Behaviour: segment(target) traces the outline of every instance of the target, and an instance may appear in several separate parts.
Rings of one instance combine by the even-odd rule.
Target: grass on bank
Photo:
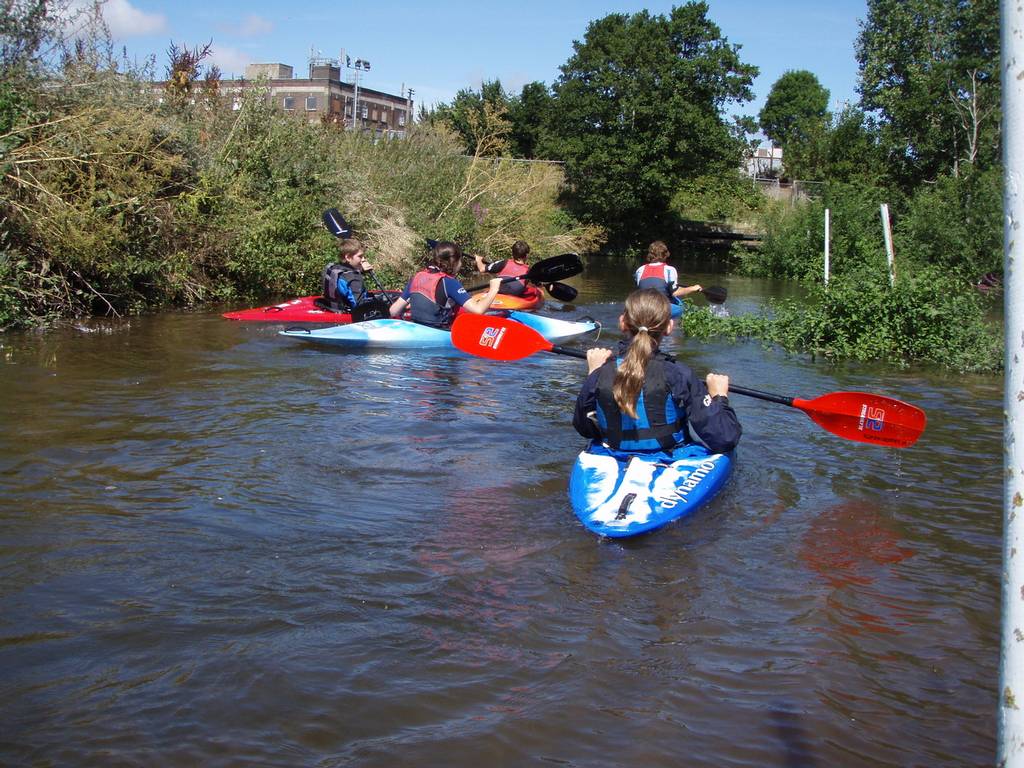
[[[83,314],[129,314],[170,305],[187,306],[209,301],[317,292],[322,266],[334,259],[336,243],[319,222],[324,208],[339,207],[368,246],[380,275],[396,284],[421,265],[425,238],[457,240],[469,251],[495,258],[505,256],[514,240],[526,239],[537,257],[596,248],[602,238],[600,229],[579,225],[557,205],[564,178],[558,165],[465,156],[459,143],[442,127],[413,127],[405,140],[381,140],[273,109],[261,87],[250,88],[236,111],[214,86],[195,92],[192,104],[160,103],[144,82],[108,69],[67,65],[62,80],[24,78],[16,92],[0,88],[0,327],[24,327]]]

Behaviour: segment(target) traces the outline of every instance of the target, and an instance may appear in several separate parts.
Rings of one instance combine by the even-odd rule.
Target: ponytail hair
[[[429,265],[437,267],[446,273],[453,276],[457,275],[459,269],[461,265],[463,255],[461,249],[456,243],[448,241],[443,241],[436,244],[431,250],[428,261]]]
[[[645,380],[647,366],[665,333],[671,320],[671,307],[667,298],[662,292],[652,289],[634,290],[626,299],[622,322],[632,337],[626,354],[617,370],[613,385],[613,396],[620,410],[633,418],[637,418],[636,405]]]

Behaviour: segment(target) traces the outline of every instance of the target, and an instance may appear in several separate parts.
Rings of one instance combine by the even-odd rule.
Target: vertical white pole
[[[891,232],[889,213],[887,204],[883,203],[880,208],[880,212],[882,223],[886,251],[890,285],[894,285],[895,274],[894,265],[894,255]]]
[[[359,112],[359,89],[360,69],[356,68],[354,71],[354,102],[353,125],[354,130],[359,130],[361,127]]]
[[[1024,590],[1024,464],[1024,404],[1021,400],[1024,389],[1024,305],[1024,285],[1015,274],[1016,260],[1024,256],[1024,130],[1024,13],[1020,3],[1003,0],[1001,4],[1002,73],[1004,192],[1004,299],[1005,312],[1004,467],[1002,609],[997,764],[1011,768],[1024,767]]]
[[[824,284],[827,285],[830,277],[830,209],[826,208],[824,214]]]

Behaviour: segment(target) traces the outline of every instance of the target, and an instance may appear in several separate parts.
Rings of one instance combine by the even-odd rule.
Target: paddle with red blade
[[[858,392],[833,392],[810,400],[767,393],[730,384],[728,392],[793,407],[803,411],[823,429],[848,440],[899,448],[912,446],[924,431],[926,423],[925,412],[909,403],[884,396]],[[451,330],[453,346],[467,353],[494,360],[511,361],[522,359],[541,351],[586,359],[585,351],[554,345],[533,329],[508,318],[463,313],[457,316]]]

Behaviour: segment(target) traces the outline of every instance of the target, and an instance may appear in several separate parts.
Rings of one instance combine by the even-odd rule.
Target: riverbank
[[[514,240],[526,239],[536,256],[594,249],[601,241],[601,230],[576,223],[557,203],[565,180],[558,165],[507,162],[484,156],[469,157],[444,127],[414,126],[405,140],[382,141],[326,123],[312,123],[269,106],[259,88],[251,88],[236,106],[213,88],[195,90],[192,100],[172,106],[130,77],[86,67],[68,68],[62,81],[21,81],[18,100],[0,98],[0,122],[10,125],[3,149],[0,189],[0,327],[25,327],[81,315],[127,315],[169,306],[195,306],[210,301],[309,293],[318,286],[323,265],[335,259],[336,240],[319,225],[325,207],[339,207],[365,244],[380,273],[405,278],[421,262],[426,238],[457,240],[467,249],[492,258],[504,257]]]

